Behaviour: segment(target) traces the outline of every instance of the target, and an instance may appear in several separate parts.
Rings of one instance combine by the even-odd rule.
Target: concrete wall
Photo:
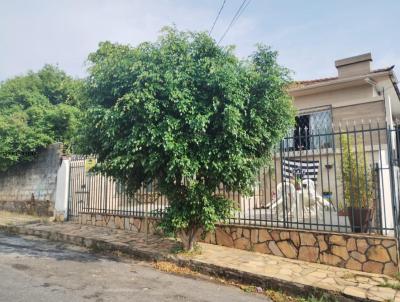
[[[62,149],[62,145],[58,143],[50,146],[47,149],[40,151],[36,159],[31,162],[19,164],[0,174],[0,210],[23,212],[40,215],[52,215],[55,202],[55,196],[57,181],[57,173],[61,163]]]
[[[386,117],[384,101],[377,101],[375,102],[369,102],[361,104],[351,105],[339,107],[334,107],[332,110],[332,115],[333,123],[337,125],[341,124],[344,130],[348,122],[348,124],[350,129],[354,128],[353,123],[355,121],[358,127],[361,123],[362,120],[364,124],[369,124],[370,120],[372,123],[371,128],[377,128],[377,121],[381,122],[380,123],[380,127],[385,127],[385,121]],[[368,126],[364,126],[364,129],[368,129]],[[384,136],[382,139],[385,140]],[[359,129],[359,127],[356,128]]]
[[[311,94],[301,95],[295,96],[293,100],[296,108],[301,109],[306,109],[316,107],[331,105],[334,107],[339,107],[353,105],[366,102],[384,100],[380,97],[373,97],[373,88],[369,85],[365,84],[359,86],[347,87],[333,90],[317,92]]]

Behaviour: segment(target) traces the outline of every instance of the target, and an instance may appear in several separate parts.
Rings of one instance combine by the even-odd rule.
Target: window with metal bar
[[[285,141],[286,149],[297,150],[303,150],[327,148],[331,148],[333,139],[331,134],[332,130],[332,111],[330,106],[325,107],[312,108],[304,110],[300,110],[298,115],[296,118],[296,123],[295,127],[291,132]]]

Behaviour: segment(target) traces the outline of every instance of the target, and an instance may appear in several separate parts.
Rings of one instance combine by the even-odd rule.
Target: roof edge
[[[336,76],[334,77],[330,77],[308,80],[294,81],[294,83],[298,85],[302,85],[307,86],[323,82],[327,82],[337,80],[340,78]],[[391,65],[391,66],[384,68],[376,69],[366,74],[359,76],[366,76],[370,74],[374,74],[382,72],[390,71],[394,69],[395,65]]]

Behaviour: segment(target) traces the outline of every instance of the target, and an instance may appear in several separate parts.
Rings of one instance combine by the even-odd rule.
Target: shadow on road
[[[68,244],[53,242],[30,236],[23,236],[0,233],[0,255],[12,254],[15,255],[36,257],[43,258],[52,258],[59,261],[64,261],[66,260],[80,262],[94,262],[102,259],[117,260],[115,257],[108,257],[92,253],[88,253],[88,250],[80,247],[72,246]]]

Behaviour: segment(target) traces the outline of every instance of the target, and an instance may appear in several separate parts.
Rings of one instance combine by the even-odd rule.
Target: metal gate
[[[133,194],[129,194],[122,184],[110,177],[97,173],[90,172],[90,168],[94,165],[88,163],[91,159],[80,156],[75,156],[71,158],[70,167],[70,171],[68,205],[68,220],[76,219],[80,213],[98,213],[119,215],[160,217],[163,211],[167,206],[167,199],[160,194],[153,183],[145,184]]]
[[[89,179],[85,170],[85,157],[72,156],[70,163],[69,183],[68,198],[68,220],[72,220],[77,217],[80,212],[84,211],[88,204],[89,200],[90,192],[88,183]]]

